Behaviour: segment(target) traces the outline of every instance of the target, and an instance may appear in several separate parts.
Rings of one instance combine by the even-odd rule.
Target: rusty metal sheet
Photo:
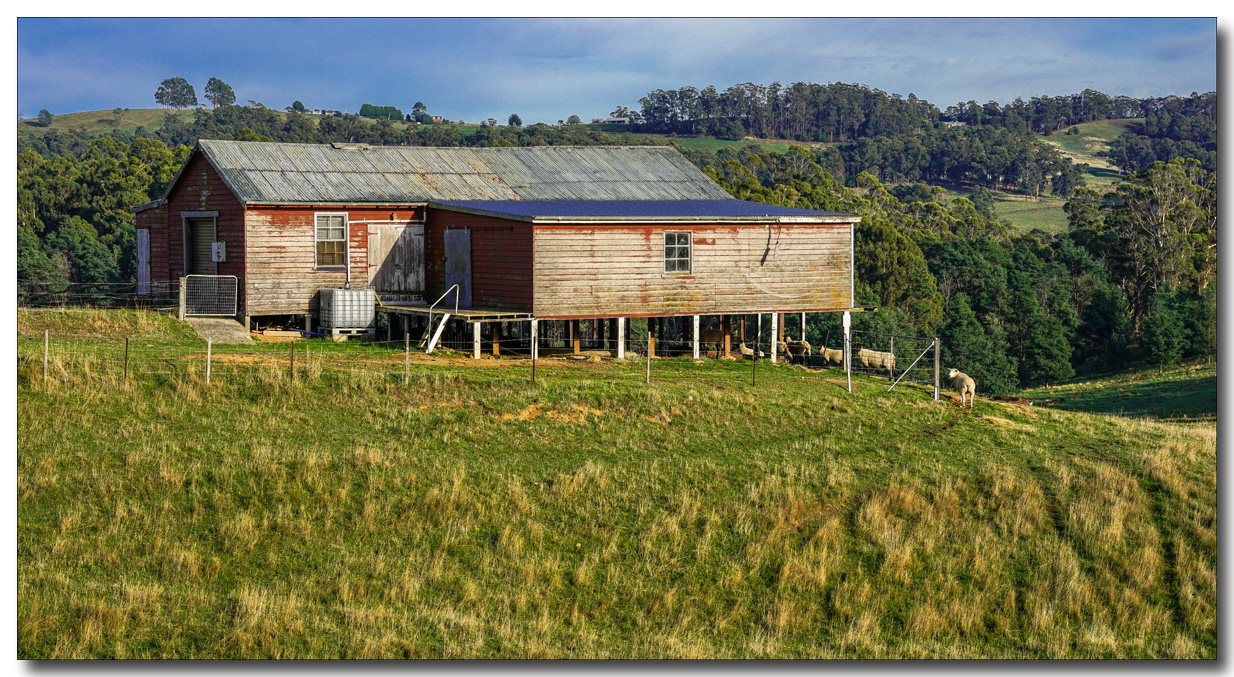
[[[413,203],[432,200],[661,199],[728,199],[728,195],[671,147],[569,147],[477,148],[371,147],[337,148],[333,145],[200,140],[202,150],[243,202],[268,204]]]

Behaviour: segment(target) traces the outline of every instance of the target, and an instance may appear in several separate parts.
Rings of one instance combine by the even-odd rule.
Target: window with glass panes
[[[316,219],[316,258],[318,267],[346,267],[346,214],[317,214]]]
[[[691,234],[687,232],[679,233],[665,233],[665,273],[691,273]]]

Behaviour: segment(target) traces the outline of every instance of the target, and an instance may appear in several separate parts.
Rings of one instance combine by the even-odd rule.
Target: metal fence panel
[[[890,369],[878,360],[873,360],[869,367],[853,354],[852,372],[887,378],[892,383],[907,381],[933,386],[936,390],[939,386],[935,357],[939,349],[938,341],[933,338],[888,334],[858,330],[851,330],[851,339],[854,353],[859,347],[894,355],[894,368]]]
[[[184,306],[186,316],[235,316],[237,311],[238,281],[236,276],[222,275],[189,275],[185,277]]]

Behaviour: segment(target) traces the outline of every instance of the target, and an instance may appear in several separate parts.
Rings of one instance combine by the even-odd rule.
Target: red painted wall
[[[471,230],[472,296],[473,306],[526,311],[530,312],[532,303],[532,228],[531,223],[430,208],[425,231],[425,299],[430,303],[435,300],[445,291],[444,244],[444,233],[447,228],[465,228]]]
[[[168,198],[165,205],[151,211],[165,211],[167,226],[165,244],[167,253],[166,266],[169,280],[178,280],[185,272],[184,249],[184,229],[183,212],[202,212],[217,211],[216,226],[216,240],[227,242],[227,260],[217,264],[217,275],[235,275],[242,290],[246,278],[244,208],[200,152],[190,160]],[[153,255],[156,239],[152,230],[152,279],[159,280],[158,273],[154,273]],[[245,301],[242,293],[238,301],[238,313],[245,314]]]

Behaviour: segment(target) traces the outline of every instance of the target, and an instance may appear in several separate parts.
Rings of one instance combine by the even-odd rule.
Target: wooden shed
[[[853,215],[793,209],[735,200],[671,147],[374,148],[364,144],[297,144],[201,140],[160,199],[136,207],[139,280],[173,284],[185,275],[234,276],[238,286],[236,318],[247,323],[253,316],[317,314],[320,288],[370,287],[388,307],[424,308],[457,285],[458,305],[478,312],[538,319],[659,317],[847,310],[853,303]]]

